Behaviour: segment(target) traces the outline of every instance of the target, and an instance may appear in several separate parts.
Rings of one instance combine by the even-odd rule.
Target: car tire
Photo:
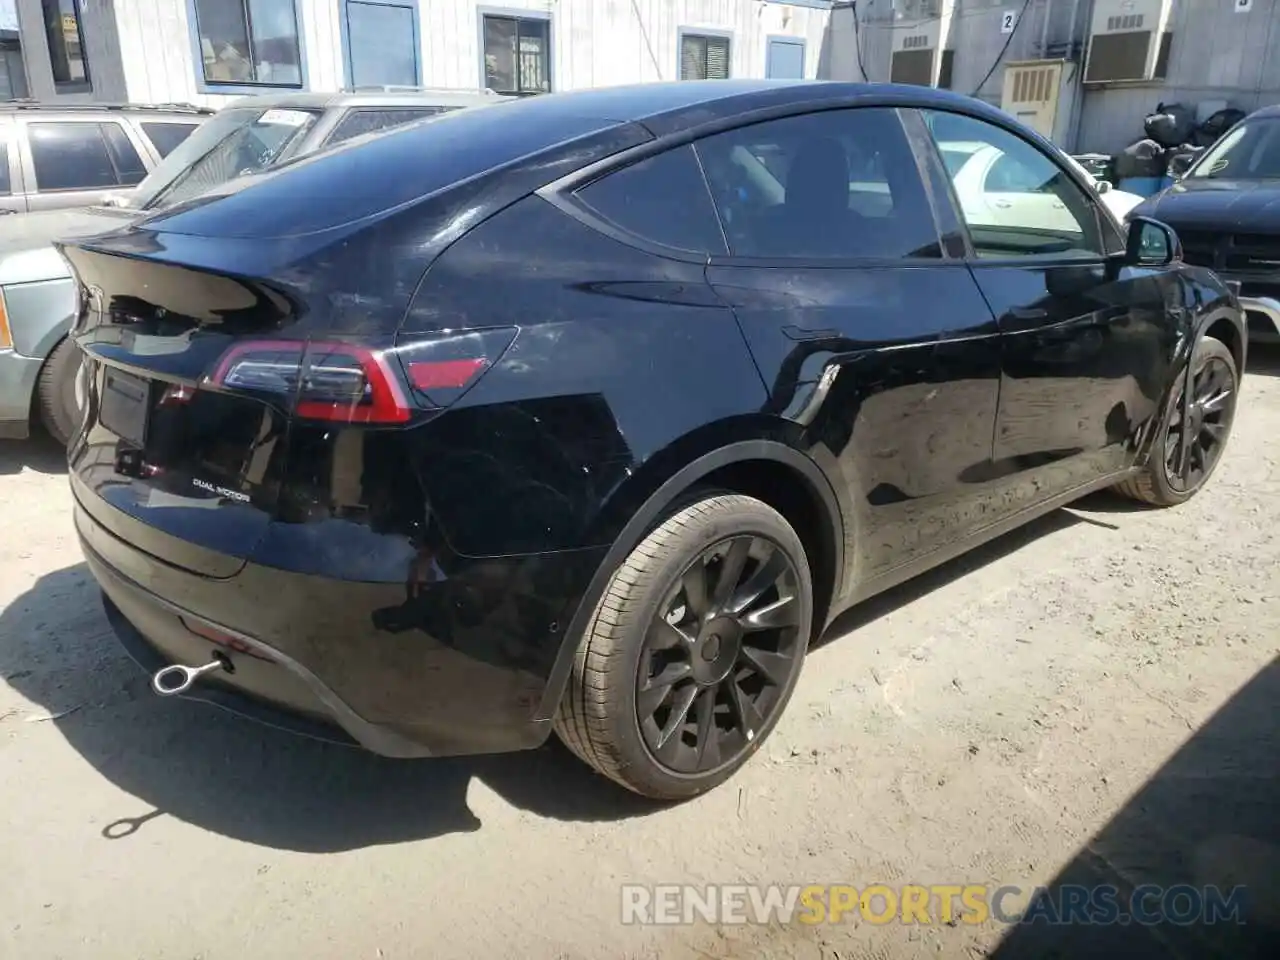
[[[710,493],[677,508],[636,546],[614,572],[582,638],[555,722],[556,733],[569,749],[595,769],[635,793],[659,800],[682,800],[701,794],[729,778],[759,749],[784,710],[800,672],[812,628],[813,594],[809,564],[800,538],[782,515],[760,500],[732,493]]]
[[[37,387],[37,398],[40,420],[51,436],[65,447],[79,426],[81,413],[76,394],[76,381],[81,365],[80,350],[70,338],[65,338],[54,349],[43,366],[39,375]]]
[[[1185,475],[1180,474],[1181,458],[1182,399],[1185,386],[1183,374],[1179,374],[1147,461],[1139,473],[1117,485],[1117,491],[1130,498],[1155,506],[1172,506],[1189,500],[1207,483],[1220,461],[1230,436],[1239,388],[1239,373],[1233,355],[1225,344],[1213,337],[1203,337],[1196,346],[1191,359],[1194,441],[1191,445]]]

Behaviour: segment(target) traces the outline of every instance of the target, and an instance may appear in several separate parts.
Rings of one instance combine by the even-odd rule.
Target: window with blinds
[[[719,36],[709,36],[685,33],[681,35],[680,79],[685,80],[716,79],[727,79],[730,75],[730,38]]]

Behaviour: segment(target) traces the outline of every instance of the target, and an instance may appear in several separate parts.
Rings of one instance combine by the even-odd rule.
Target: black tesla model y
[[[1210,478],[1228,439],[1247,345],[1238,300],[1211,272],[1183,264],[1174,232],[1150,219],[1122,230],[1058,151],[999,111],[967,98],[917,87],[715,80],[601,89],[534,98],[447,115],[231,182],[116,232],[62,246],[82,289],[75,338],[86,354],[86,417],[69,451],[77,530],[115,630],[163,694],[204,698],[271,722],[400,757],[515,750],[539,746],[553,732],[598,771],[644,796],[682,799],[716,786],[752,756],[782,716],[811,640],[850,605],[1087,493],[1106,487],[1158,506],[1187,500]],[[1000,152],[982,184],[960,175],[976,143]]]

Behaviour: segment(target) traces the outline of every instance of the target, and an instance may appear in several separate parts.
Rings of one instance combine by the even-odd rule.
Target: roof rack
[[[484,95],[493,96],[500,96],[494,91],[487,88],[478,88],[431,86],[391,85],[358,85],[343,88],[340,92],[345,94],[368,93],[426,93]]]
[[[74,103],[56,103],[44,102],[29,98],[11,98],[0,102],[0,109],[33,110],[71,112],[117,111],[147,111],[173,113],[188,113],[200,115],[211,115],[217,112],[214,108],[198,106],[190,103],[108,103],[96,102]]]

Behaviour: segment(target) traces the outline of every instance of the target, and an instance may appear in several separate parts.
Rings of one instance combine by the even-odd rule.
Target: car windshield
[[[1187,178],[1238,179],[1255,180],[1280,178],[1280,118],[1245,121],[1230,131],[1204,154],[1187,174]]]
[[[183,201],[236,177],[261,171],[279,160],[298,143],[319,117],[318,112],[287,109],[264,109],[260,107],[232,107],[221,111],[199,126],[196,131],[172,152],[142,181],[129,201],[129,206],[140,209],[153,210]]]

